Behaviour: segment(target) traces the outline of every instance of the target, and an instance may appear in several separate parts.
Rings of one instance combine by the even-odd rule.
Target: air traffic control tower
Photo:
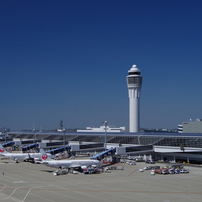
[[[131,69],[128,71],[129,75],[127,77],[127,82],[129,97],[129,132],[139,132],[140,128],[140,98],[142,82],[142,76],[140,76],[141,72],[137,67],[136,65],[133,65]]]

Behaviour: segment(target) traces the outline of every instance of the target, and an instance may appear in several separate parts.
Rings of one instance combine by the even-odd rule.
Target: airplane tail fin
[[[3,155],[9,153],[9,151],[8,153],[2,145],[1,143],[0,145],[0,156],[2,154]]]
[[[45,162],[43,161],[48,161],[52,160],[43,149],[40,149],[41,157],[42,161]]]

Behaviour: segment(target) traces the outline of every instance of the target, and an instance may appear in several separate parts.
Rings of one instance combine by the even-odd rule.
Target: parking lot
[[[202,168],[189,166],[190,173],[185,174],[163,175],[157,175],[151,176],[151,170],[146,170],[143,172],[139,172],[139,168],[147,166],[144,162],[139,162],[135,165],[119,164],[112,166],[124,166],[124,170],[112,170],[111,173],[92,174],[84,175],[83,173],[73,174],[69,173],[65,175],[54,176],[52,172],[56,170],[43,165],[33,164],[24,162],[17,164],[7,160],[0,160],[0,201],[22,201],[33,202],[37,201],[50,202],[56,201],[85,202],[121,202],[126,201],[149,202],[153,201],[158,202],[182,202],[186,201],[201,202],[202,193],[201,188]],[[162,166],[165,164],[155,164]]]

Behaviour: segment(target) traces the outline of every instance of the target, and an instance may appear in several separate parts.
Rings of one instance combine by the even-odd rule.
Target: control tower
[[[142,82],[142,76],[140,76],[141,72],[137,67],[136,65],[133,65],[131,69],[128,71],[129,75],[127,77],[127,82],[129,97],[129,132],[139,132],[140,128],[140,98]]]

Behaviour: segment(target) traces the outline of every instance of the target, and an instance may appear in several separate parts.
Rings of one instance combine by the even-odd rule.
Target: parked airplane
[[[79,168],[83,169],[89,167],[89,166],[98,167],[102,165],[102,163],[97,160],[56,160],[50,159],[48,155],[47,154],[43,149],[40,149],[41,154],[42,164],[46,165],[47,166],[59,168],[63,167],[68,168],[72,168],[74,169]]]
[[[31,161],[35,162],[35,159],[37,159],[41,158],[41,153],[11,153],[6,151],[4,147],[0,144],[0,155],[1,155],[8,159],[12,159],[17,163],[19,159],[25,161]],[[52,155],[51,154],[47,154],[47,157],[48,155],[51,159],[52,157]]]

